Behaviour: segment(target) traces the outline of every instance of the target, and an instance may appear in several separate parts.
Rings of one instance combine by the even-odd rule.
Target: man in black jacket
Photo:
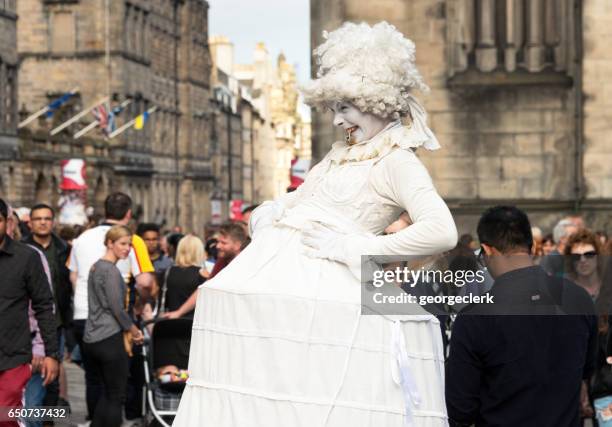
[[[446,401],[451,426],[548,427],[577,427],[581,425],[579,413],[582,381],[590,377],[594,368],[597,334],[597,320],[591,299],[583,289],[563,279],[549,276],[538,266],[534,266],[530,253],[532,242],[531,228],[527,216],[517,208],[500,206],[487,210],[480,219],[477,231],[481,246],[481,258],[496,281],[488,294],[493,297],[493,304],[473,304],[462,311],[453,325],[446,379]]]
[[[60,375],[62,371],[62,363],[65,338],[64,334],[72,319],[71,301],[72,297],[72,286],[70,280],[69,271],[66,265],[69,254],[69,245],[53,233],[55,214],[53,208],[46,204],[42,203],[33,206],[30,211],[30,223],[31,233],[21,241],[36,248],[45,256],[49,267],[55,302],[55,313],[60,363]],[[42,404],[46,406],[57,406],[59,399],[59,378],[47,386],[44,400]],[[41,387],[39,382],[30,383],[27,387]],[[33,374],[36,370],[33,365]]]
[[[56,316],[58,327],[67,327],[72,320],[72,310],[71,306],[72,290],[72,286],[70,280],[70,273],[67,267],[67,261],[69,256],[70,248],[66,242],[53,233],[55,214],[54,210],[49,206],[45,204],[37,204],[31,208],[30,218],[31,228],[31,234],[23,239],[24,243],[32,245],[40,250],[45,256],[49,264],[52,280],[55,301],[57,309]]]
[[[0,406],[20,406],[23,390],[31,374],[32,347],[28,316],[28,308],[30,301],[38,323],[45,346],[45,357],[42,363],[41,374],[44,378],[44,385],[48,384],[56,378],[58,367],[58,352],[53,300],[39,255],[31,248],[19,242],[13,241],[6,233],[9,206],[0,198],[0,375]]]

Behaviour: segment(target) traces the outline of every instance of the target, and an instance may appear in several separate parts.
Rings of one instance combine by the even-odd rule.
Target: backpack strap
[[[164,278],[161,290],[161,294],[160,305],[158,311],[158,316],[162,314],[166,311],[165,306],[166,295],[167,289],[167,285],[169,273],[173,266],[170,266],[165,270],[164,274]]]

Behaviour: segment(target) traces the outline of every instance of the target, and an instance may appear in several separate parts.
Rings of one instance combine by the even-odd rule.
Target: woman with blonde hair
[[[202,267],[205,261],[205,257],[204,244],[201,239],[193,235],[188,235],[180,239],[177,248],[175,259],[175,264],[167,270],[161,292],[161,306],[166,312],[177,310],[208,277],[208,272]],[[193,317],[193,310],[185,315],[185,317]]]
[[[128,257],[131,247],[132,233],[126,226],[117,225],[110,228],[106,234],[104,243],[107,249],[105,255],[91,266],[88,279],[88,318],[85,325],[84,338],[84,352],[104,385],[104,393],[98,401],[92,416],[91,427],[119,427],[122,422],[122,407],[126,396],[127,380],[129,372],[128,360],[123,333],[129,331],[133,342],[140,345],[143,341],[143,335],[125,310],[126,286],[120,271],[116,265],[117,261]]]

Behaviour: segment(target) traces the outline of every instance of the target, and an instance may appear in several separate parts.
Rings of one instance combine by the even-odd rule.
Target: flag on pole
[[[105,131],[106,135],[110,135],[116,128],[116,118],[125,108],[129,103],[125,102],[113,108],[109,113],[107,119],[107,123],[105,127]]]
[[[58,109],[68,100],[73,96],[75,95],[75,92],[68,92],[57,99],[53,101],[47,106],[48,108],[46,112],[45,113],[46,117],[50,117],[53,116],[54,112]]]
[[[134,129],[139,130],[143,129],[144,125],[148,119],[149,115],[149,111],[145,111],[145,112],[135,118],[134,127]]]
[[[108,122],[108,110],[107,103],[104,103],[97,106],[92,110],[92,114],[97,122],[99,126],[105,133]]]
[[[108,137],[111,139],[119,135],[129,128],[142,129],[147,120],[148,120],[149,116],[157,110],[157,106],[153,106],[135,118],[129,121],[120,127],[109,134]]]
[[[108,135],[113,132],[116,128],[116,118],[124,109],[127,104],[123,103],[111,109],[109,104],[105,103],[100,105],[93,110],[92,109],[92,113],[99,126],[104,134]]]
[[[52,116],[56,109],[58,109],[61,105],[78,92],[79,88],[75,87],[70,91],[34,113],[29,116],[19,123],[18,126],[19,129],[27,125],[36,119],[44,114],[48,117]]]
[[[94,117],[94,121],[74,134],[74,139],[78,139],[97,127],[99,127],[104,134],[108,137],[116,128],[116,116],[120,114],[125,108],[128,105],[132,102],[129,98],[111,110],[108,102],[98,108],[95,111],[91,111]]]
[[[55,135],[57,134],[86,115],[91,111],[101,105],[109,99],[108,97],[104,97],[86,109],[85,109],[66,121],[55,128],[51,130],[50,135]]]

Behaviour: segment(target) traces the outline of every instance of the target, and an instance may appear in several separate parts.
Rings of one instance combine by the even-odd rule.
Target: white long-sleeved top
[[[357,265],[360,255],[431,255],[443,252],[455,246],[457,239],[457,231],[449,209],[437,192],[425,167],[415,154],[414,149],[426,143],[422,134],[410,128],[393,124],[371,140],[350,146],[343,142],[336,142],[327,156],[311,170],[302,186],[296,191],[283,196],[275,202],[267,202],[252,215],[255,222],[267,215],[281,223],[299,228],[307,228],[313,221],[325,224],[339,233],[339,237],[329,250],[330,258]],[[414,223],[400,232],[384,236],[379,234],[405,210]]]

